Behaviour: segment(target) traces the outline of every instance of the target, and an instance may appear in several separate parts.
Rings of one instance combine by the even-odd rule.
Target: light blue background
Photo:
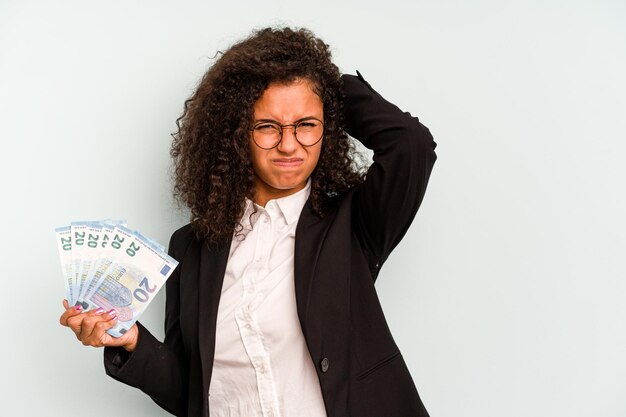
[[[626,167],[626,4],[622,1],[405,1],[314,2],[14,1],[0,2],[0,79],[2,230],[2,358],[0,415],[58,416],[82,413],[92,416],[166,416],[148,397],[105,376],[100,350],[83,347],[68,330],[57,324],[64,292],[52,228],[80,219],[126,218],[130,225],[166,244],[172,231],[187,220],[171,199],[169,144],[176,117],[217,50],[224,49],[254,28],[274,23],[308,26],[332,46],[337,63],[345,73],[359,69],[379,92],[427,124],[438,143],[438,158],[423,205],[408,235],[386,263],[377,285],[388,320],[431,417],[622,417],[626,415],[626,270],[623,259],[626,246]],[[141,321],[162,337],[163,299],[162,293]]]

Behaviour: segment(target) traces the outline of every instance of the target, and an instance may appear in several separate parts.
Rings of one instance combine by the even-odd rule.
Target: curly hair
[[[222,54],[204,75],[191,97],[185,101],[183,114],[176,120],[178,131],[172,135],[174,139],[170,153],[173,159],[174,195],[179,201],[190,208],[192,229],[210,245],[219,244],[243,229],[240,220],[245,208],[245,198],[254,196],[254,173],[250,156],[250,125],[253,118],[253,106],[271,83],[290,83],[297,79],[308,79],[322,101],[324,114],[324,139],[318,164],[311,175],[311,191],[309,199],[316,215],[323,217],[332,206],[332,199],[364,181],[364,171],[355,158],[358,154],[344,130],[342,84],[338,67],[332,63],[329,46],[307,29],[266,28],[254,32],[246,39],[235,44]]]

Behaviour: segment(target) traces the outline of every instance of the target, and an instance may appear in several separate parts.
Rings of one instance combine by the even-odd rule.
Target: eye
[[[314,120],[305,120],[307,121],[302,121],[297,125],[297,129],[300,131],[309,131],[316,128],[319,124],[320,123]]]
[[[257,124],[254,128],[256,132],[267,134],[271,134],[275,133],[279,131],[279,127],[276,125],[272,123],[259,123],[261,124]]]

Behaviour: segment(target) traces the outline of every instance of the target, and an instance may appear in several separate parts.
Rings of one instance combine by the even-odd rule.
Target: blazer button
[[[328,358],[323,358],[320,364],[322,373],[326,373],[328,370],[329,366],[329,362]]]

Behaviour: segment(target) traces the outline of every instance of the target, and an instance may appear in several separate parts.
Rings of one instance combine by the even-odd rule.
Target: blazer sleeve
[[[418,118],[400,110],[397,106],[387,101],[370,86],[357,71],[358,76],[342,75],[345,102],[344,106],[345,128],[346,132],[374,152],[373,163],[368,170],[364,184],[355,191],[353,208],[354,230],[361,243],[369,255],[371,269],[375,278],[380,268],[392,250],[406,233],[423,199],[431,172],[437,157],[435,153],[436,144],[428,128],[421,124]]]
[[[181,264],[166,281],[166,293],[165,338],[163,343],[157,340],[147,329],[137,322],[139,333],[136,349],[130,354],[125,349],[116,347],[104,347],[104,364],[106,373],[113,378],[128,385],[138,388],[147,394],[160,406],[167,411],[175,415],[186,415],[187,399],[187,373],[186,358],[179,325],[180,307],[179,287]],[[169,247],[169,254],[180,262],[182,258],[178,252],[184,243],[180,241],[181,229],[172,235]]]

